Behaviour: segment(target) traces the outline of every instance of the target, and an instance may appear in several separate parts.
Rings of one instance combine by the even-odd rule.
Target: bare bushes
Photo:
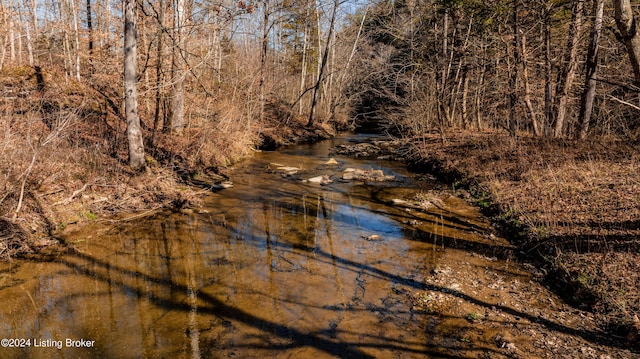
[[[198,104],[192,112],[188,127],[183,137],[170,137],[165,136],[161,145],[174,150],[186,159],[189,166],[198,167],[211,167],[226,166],[235,162],[246,155],[254,146],[257,141],[258,125],[251,112],[225,100],[216,101],[209,99],[205,102]]]

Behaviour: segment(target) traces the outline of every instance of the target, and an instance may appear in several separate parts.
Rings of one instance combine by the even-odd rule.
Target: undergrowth
[[[320,121],[314,128],[307,128],[305,119],[294,113],[289,105],[276,101],[268,102],[262,120],[256,104],[208,96],[188,95],[190,105],[186,114],[188,125],[181,137],[163,132],[161,125],[156,129],[151,98],[141,97],[140,111],[147,163],[145,172],[137,173],[129,169],[124,117],[120,108],[120,80],[118,75],[98,75],[84,82],[66,81],[60,73],[43,71],[39,73],[32,67],[4,67],[0,75],[0,134],[0,260],[33,252],[56,242],[56,234],[72,226],[123,213],[152,211],[160,208],[189,206],[198,203],[200,196],[208,191],[211,183],[224,178],[224,169],[256,151],[268,137],[276,146],[325,138],[334,133],[333,125]],[[202,188],[194,187],[194,181],[190,181],[194,174],[200,174]]]

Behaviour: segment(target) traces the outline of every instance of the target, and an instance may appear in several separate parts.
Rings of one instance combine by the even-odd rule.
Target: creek
[[[1,358],[202,358],[225,357],[252,358],[394,358],[427,357],[439,351],[433,338],[434,318],[425,314],[439,309],[428,305],[427,289],[443,296],[459,289],[459,284],[426,285],[428,277],[450,273],[450,267],[442,262],[446,247],[461,252],[468,247],[498,253],[488,236],[489,224],[472,206],[444,191],[434,191],[439,186],[406,171],[403,164],[389,160],[351,158],[329,154],[332,147],[342,143],[364,141],[363,135],[346,135],[315,144],[291,146],[275,152],[259,152],[229,173],[235,186],[206,196],[202,208],[179,212],[163,212],[135,220],[92,224],[64,238],[74,250],[42,260],[25,260],[1,265],[0,274],[0,333],[6,338],[23,339],[24,348],[0,347]],[[396,180],[375,182],[341,181],[340,176],[346,168],[379,169]],[[393,199],[411,200],[417,196],[434,196],[433,206],[423,211]],[[325,185],[300,181],[319,175],[329,175],[335,182]],[[301,169],[297,174],[287,177],[275,169],[279,165]],[[507,281],[524,274],[506,269],[499,275]],[[478,256],[487,263],[501,263],[500,259]],[[452,341],[464,344],[462,334],[454,334]],[[325,164],[332,156],[338,160],[338,165]],[[466,323],[463,312],[455,323]],[[461,294],[453,300],[466,299]]]

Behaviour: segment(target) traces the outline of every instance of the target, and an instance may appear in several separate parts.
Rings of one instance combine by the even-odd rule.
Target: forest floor
[[[640,344],[640,291],[640,192],[640,146],[636,143],[614,140],[605,140],[581,142],[555,139],[526,137],[511,138],[504,132],[448,132],[444,142],[439,134],[433,134],[410,140],[411,164],[418,170],[432,173],[461,191],[459,193],[485,210],[494,220],[499,228],[518,249],[522,260],[528,261],[544,274],[545,282],[570,304],[593,313],[599,326],[628,345],[637,348]]]

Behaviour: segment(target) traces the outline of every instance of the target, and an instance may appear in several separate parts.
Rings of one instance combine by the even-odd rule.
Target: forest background
[[[640,36],[635,22],[639,4],[630,1],[576,0],[418,0],[359,2],[340,0],[263,0],[259,1],[141,0],[1,0],[0,5],[1,48],[0,61],[0,255],[6,258],[30,253],[57,241],[56,234],[70,225],[132,211],[143,213],[163,207],[179,208],[197,203],[200,188],[217,187],[225,180],[225,168],[256,151],[302,141],[314,141],[353,127],[387,133],[403,139],[408,161],[465,189],[471,200],[491,212],[527,256],[532,256],[558,281],[571,287],[569,298],[578,304],[603,314],[602,324],[621,337],[640,328],[638,237],[640,233],[639,132]]]

